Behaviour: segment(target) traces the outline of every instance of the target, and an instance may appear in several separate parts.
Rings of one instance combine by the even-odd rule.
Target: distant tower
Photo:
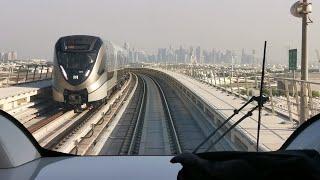
[[[12,51],[11,53],[12,59],[10,60],[17,60],[18,58],[17,52],[16,51]]]
[[[193,47],[190,47],[189,54],[189,62],[192,64],[197,64],[197,63],[194,53]]]
[[[0,52],[0,61],[4,61],[5,55],[5,53],[4,52]]]
[[[253,48],[252,52],[253,60],[252,64],[258,64],[258,61],[256,59],[256,55],[255,57],[256,52]]]
[[[130,47],[128,43],[126,42],[125,42],[123,47],[125,50],[129,50]]]
[[[202,63],[201,60],[201,49],[199,45],[196,49],[195,55],[196,59],[197,62]]]

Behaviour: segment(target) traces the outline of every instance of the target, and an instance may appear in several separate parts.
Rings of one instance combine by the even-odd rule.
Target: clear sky
[[[286,59],[288,47],[300,49],[301,29],[301,20],[292,16],[289,11],[290,7],[295,1],[290,0],[171,0],[63,0],[0,0],[0,51],[17,50],[20,57],[28,58],[30,57],[52,59],[54,42],[61,36],[73,34],[87,34],[98,35],[122,45],[126,40],[131,46],[148,51],[152,51],[159,47],[167,47],[171,45],[177,48],[180,44],[187,47],[191,45],[197,46],[199,45],[203,48],[210,48],[240,50],[244,48],[250,51],[254,49],[258,50],[262,48],[264,39],[269,41],[269,61],[275,62]],[[314,0],[311,17],[314,22],[309,28],[309,53],[311,62],[315,60],[315,48],[320,49],[320,2]]]

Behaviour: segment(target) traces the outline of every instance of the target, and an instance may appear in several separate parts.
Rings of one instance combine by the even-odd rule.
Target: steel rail
[[[133,133],[130,143],[128,151],[128,155],[132,155],[134,150],[134,148],[137,138],[139,130],[139,128],[142,122],[142,117],[143,111],[145,108],[146,103],[146,99],[147,89],[145,80],[142,78],[140,78],[143,84],[143,88],[142,99],[140,104],[139,111],[137,119]]]
[[[165,111],[168,113],[166,113],[169,120],[169,124],[173,135],[176,148],[178,154],[180,154],[182,151],[179,139],[177,133],[176,129],[175,128],[169,106],[168,105],[168,101],[167,103],[166,97],[160,85],[153,77],[149,76],[148,77],[152,79],[158,88],[160,92],[162,100],[163,100],[165,107]]]

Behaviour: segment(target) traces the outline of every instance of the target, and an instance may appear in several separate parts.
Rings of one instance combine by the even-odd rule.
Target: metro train
[[[64,107],[71,107],[75,109],[75,111],[80,111],[84,106],[91,107],[105,102],[113,91],[121,86],[128,76],[124,69],[124,66],[127,62],[128,54],[126,50],[116,45],[109,41],[103,41],[100,37],[84,35],[73,35],[60,38],[55,45],[54,56],[53,84],[52,87],[54,101],[60,102]]]

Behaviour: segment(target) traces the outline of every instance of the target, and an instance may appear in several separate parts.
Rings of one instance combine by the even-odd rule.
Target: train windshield
[[[92,66],[95,61],[97,54],[98,53],[94,53],[76,52],[58,52],[57,54],[57,58],[59,62],[59,64],[63,66],[67,71],[70,70],[84,70],[88,69]]]
[[[50,150],[79,155],[175,155],[182,152],[233,151],[277,151],[294,130],[313,116],[320,113],[320,22],[320,1],[313,0],[312,5],[316,12],[309,14],[310,18],[298,18],[299,14],[291,15],[290,7],[296,2],[293,7],[312,6],[304,0],[267,0],[263,1],[251,0],[156,0],[152,1],[142,0],[114,0],[70,1],[58,0],[52,1],[30,0],[26,1],[12,0],[0,0],[1,12],[11,16],[0,16],[1,27],[0,34],[0,108],[16,117],[34,136],[42,147]],[[308,35],[303,37],[308,43],[301,41],[301,26],[307,24]],[[301,23],[302,19],[311,23]],[[302,43],[308,47],[301,48]]]

